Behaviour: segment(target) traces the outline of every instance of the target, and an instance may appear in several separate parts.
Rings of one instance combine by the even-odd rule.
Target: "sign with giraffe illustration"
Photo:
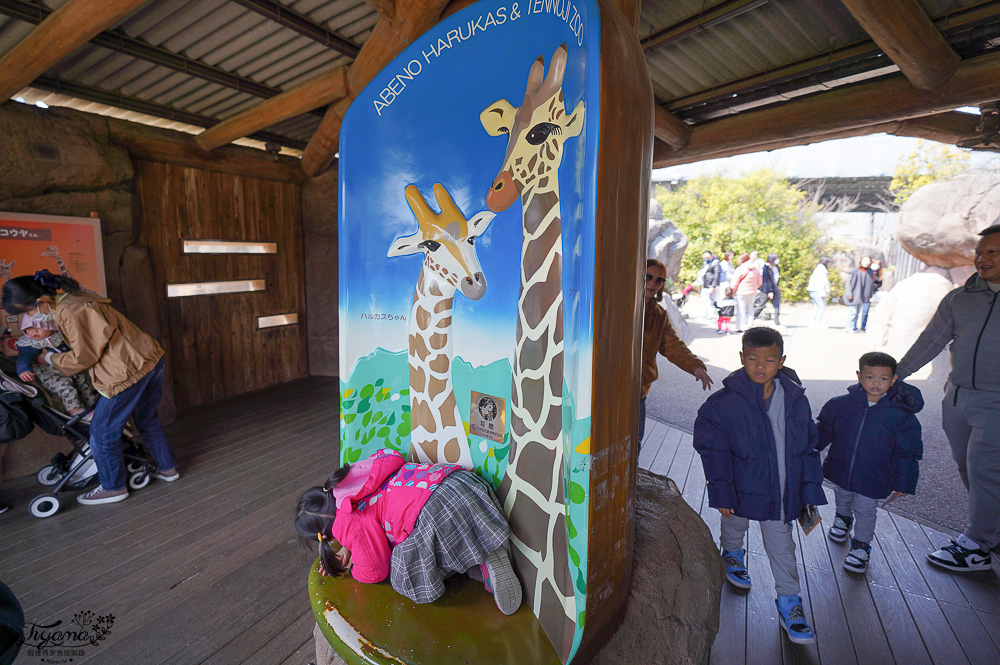
[[[339,293],[342,462],[355,462],[386,446],[419,460],[457,463],[473,469],[494,486],[513,527],[512,552],[530,606],[563,663],[570,663],[580,647],[588,617],[588,574],[592,493],[591,408],[594,401],[596,264],[599,256],[597,188],[601,119],[601,42],[603,5],[594,0],[484,0],[446,19],[419,38],[371,81],[349,108],[341,128],[339,172]],[[491,430],[477,409],[484,395],[504,413],[489,413]],[[604,503],[610,475],[604,474],[598,491]],[[638,247],[638,231],[632,229],[626,243]],[[627,273],[629,301],[637,277]],[[597,602],[615,594],[602,587]],[[613,452],[606,449],[598,463],[604,465]],[[631,531],[616,547],[630,546]]]
[[[101,294],[106,294],[106,289],[100,220],[96,218],[73,217],[0,212],[0,286],[12,277],[33,273],[43,269],[75,279],[86,289]],[[18,332],[17,316],[4,321],[4,326]]]

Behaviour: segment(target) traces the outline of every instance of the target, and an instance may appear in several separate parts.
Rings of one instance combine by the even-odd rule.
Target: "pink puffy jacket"
[[[385,449],[352,466],[347,476],[334,490],[337,512],[331,531],[334,538],[351,552],[351,575],[360,582],[373,583],[383,581],[390,571],[392,545],[400,543],[412,532],[421,509],[444,478],[454,471],[463,468],[459,465],[406,463],[401,454],[393,450]]]

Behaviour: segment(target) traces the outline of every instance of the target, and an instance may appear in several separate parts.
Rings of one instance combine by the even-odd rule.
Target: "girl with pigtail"
[[[417,604],[434,601],[444,593],[444,579],[459,572],[481,580],[503,614],[512,614],[521,604],[522,590],[505,548],[511,531],[501,508],[489,485],[477,475],[456,465],[407,463],[399,452],[385,449],[360,462],[340,468],[323,485],[309,488],[297,501],[295,531],[305,541],[318,541],[322,575],[339,575],[349,571],[356,581],[375,584],[389,577],[394,589]]]
[[[99,396],[90,424],[90,448],[97,466],[101,485],[77,498],[79,503],[89,505],[117,502],[128,498],[121,432],[131,416],[158,468],[153,477],[170,482],[180,479],[176,461],[156,411],[162,394],[164,372],[164,351],[156,341],[110,305],[110,300],[84,292],[75,280],[43,270],[34,274],[15,277],[2,286],[2,306],[8,313],[26,315],[29,323],[41,325],[55,324],[70,349],[64,353],[45,349],[34,362],[51,366],[68,377],[86,370]]]

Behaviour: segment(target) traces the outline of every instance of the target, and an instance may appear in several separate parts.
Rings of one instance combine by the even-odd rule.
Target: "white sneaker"
[[[992,566],[991,552],[981,549],[971,549],[960,544],[953,538],[949,543],[937,551],[927,554],[927,558],[930,563],[953,572],[971,572],[991,570]]]

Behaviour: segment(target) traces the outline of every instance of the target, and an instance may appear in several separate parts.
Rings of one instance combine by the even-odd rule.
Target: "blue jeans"
[[[866,331],[868,316],[869,315],[870,301],[863,304],[861,310],[861,320],[860,329],[862,332]]]
[[[97,468],[102,487],[110,492],[125,488],[126,478],[122,444],[122,432],[129,417],[132,417],[159,471],[175,470],[177,463],[156,411],[162,395],[165,364],[162,358],[151,371],[136,383],[113,397],[100,397],[94,412],[90,428],[90,445]]]
[[[826,296],[817,291],[810,291],[809,294],[811,300],[814,307],[812,319],[812,326],[821,326],[824,313],[827,305],[826,300]]]
[[[870,304],[869,301],[862,304],[849,304],[849,313],[846,330],[851,331],[865,331]],[[858,327],[859,316],[861,325]]]

